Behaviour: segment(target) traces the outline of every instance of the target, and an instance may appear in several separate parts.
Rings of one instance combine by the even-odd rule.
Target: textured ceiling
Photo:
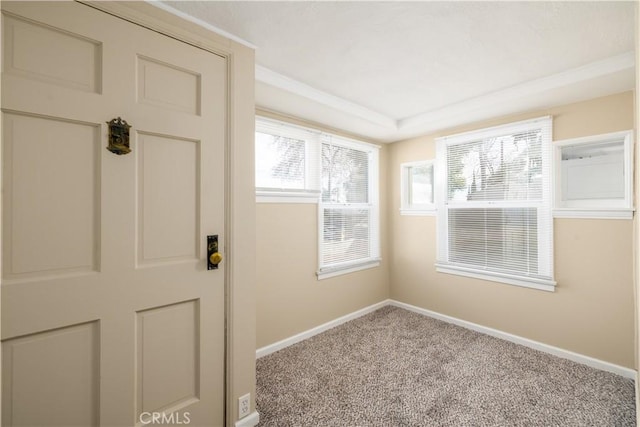
[[[509,93],[521,85],[605,61],[595,74],[578,73],[574,79],[600,78],[600,85],[594,96],[633,88],[633,67],[635,2],[258,2],[164,2],[171,7],[237,36],[257,46],[256,62],[265,78],[258,78],[257,102],[260,106],[296,115],[380,140],[391,140],[440,126],[414,126],[415,131],[403,130],[403,123],[424,122],[455,106],[498,93]],[[346,107],[348,113],[353,115],[354,125],[338,123],[332,116],[339,116],[341,101],[348,107],[362,108],[362,113]],[[331,102],[300,92],[301,87],[331,98]],[[609,84],[601,80],[607,75],[625,70],[626,74],[620,75]],[[607,60],[615,57],[624,58],[626,65],[611,65]],[[555,95],[548,102],[563,102]],[[294,84],[277,84],[291,78]],[[592,95],[579,88],[582,97]],[[536,91],[530,91],[529,97],[533,100]],[[440,127],[456,124],[443,122]]]

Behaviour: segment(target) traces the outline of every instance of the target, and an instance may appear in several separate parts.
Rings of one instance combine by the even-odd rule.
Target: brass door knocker
[[[106,123],[109,125],[109,133],[108,150],[118,155],[123,155],[131,152],[129,140],[129,130],[131,127],[127,122],[119,117]]]

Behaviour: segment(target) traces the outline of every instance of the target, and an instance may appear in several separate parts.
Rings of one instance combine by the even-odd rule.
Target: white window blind
[[[323,141],[321,150],[322,166],[322,195],[319,210],[320,233],[319,262],[320,266],[319,273],[361,265],[379,260],[378,218],[377,147],[354,143],[334,137],[327,136]]]
[[[258,119],[256,123],[255,143],[256,155],[256,190],[258,195],[275,194],[285,196],[320,196],[320,181],[319,148],[320,133],[291,125],[265,119]]]
[[[551,118],[542,118],[438,139],[438,159],[443,171],[438,217],[438,267],[440,271],[452,272],[549,290],[553,290],[553,266],[550,161],[551,139]]]

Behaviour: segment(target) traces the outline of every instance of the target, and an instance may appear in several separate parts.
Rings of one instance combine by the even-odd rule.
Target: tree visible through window
[[[327,143],[322,143],[322,198],[323,202],[341,203],[368,203],[369,160],[369,157],[367,152],[341,146],[334,145]]]
[[[257,132],[256,135],[256,182],[258,187],[269,188],[292,189],[305,189],[305,140],[295,139],[280,136]]]
[[[448,185],[448,200],[517,200],[540,199],[542,195],[542,176],[541,145],[542,131],[536,131],[490,138],[475,142],[449,146],[447,151]]]
[[[323,143],[321,152],[322,164],[322,193],[321,216],[323,223],[322,239],[320,248],[321,256],[321,270],[335,266],[370,260],[378,256],[377,239],[377,205],[373,203],[370,182],[372,176],[371,171],[373,157],[370,149],[365,149],[334,143]]]
[[[258,197],[274,197],[280,201],[284,196],[289,200],[312,201],[318,198],[320,193],[320,162],[319,158],[320,144],[320,132],[309,130],[266,119],[258,119],[256,123],[255,142],[255,169],[256,191]]]
[[[552,227],[550,193],[550,118],[479,131],[477,137],[472,133],[439,139],[439,160],[446,171],[444,195],[438,215],[440,226],[438,235],[439,247],[438,265],[443,269],[482,273],[504,278],[516,278],[552,286]]]

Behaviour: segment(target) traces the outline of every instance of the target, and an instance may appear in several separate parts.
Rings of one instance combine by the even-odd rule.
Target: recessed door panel
[[[99,325],[93,322],[12,339],[3,342],[3,426],[97,426],[99,419],[99,382],[100,374]]]
[[[184,69],[176,65],[164,63],[151,58],[138,57],[138,101],[144,103],[196,115],[200,115],[200,87],[201,77],[199,73]]]
[[[200,368],[199,347],[200,336],[199,327],[200,319],[198,301],[186,302],[139,312],[137,316],[137,365],[138,385],[137,389],[138,413],[168,410],[173,411],[181,409],[200,397],[199,372]]]
[[[4,53],[3,57],[5,72],[66,87],[89,92],[101,92],[101,43],[76,34],[49,27],[41,23],[32,22],[7,15],[4,21]]]
[[[198,247],[199,203],[199,165],[200,161],[199,150],[199,142],[172,137],[138,133],[138,181],[139,185],[138,210],[140,241],[140,263],[171,261],[197,258]]]
[[[63,120],[16,114],[5,114],[3,118],[4,136],[4,158],[3,171],[4,189],[4,204],[12,208],[5,210],[3,233],[3,274],[6,279],[44,277],[54,274],[97,270],[96,249],[99,243],[99,192],[100,170],[97,156],[99,140],[98,126]]]

